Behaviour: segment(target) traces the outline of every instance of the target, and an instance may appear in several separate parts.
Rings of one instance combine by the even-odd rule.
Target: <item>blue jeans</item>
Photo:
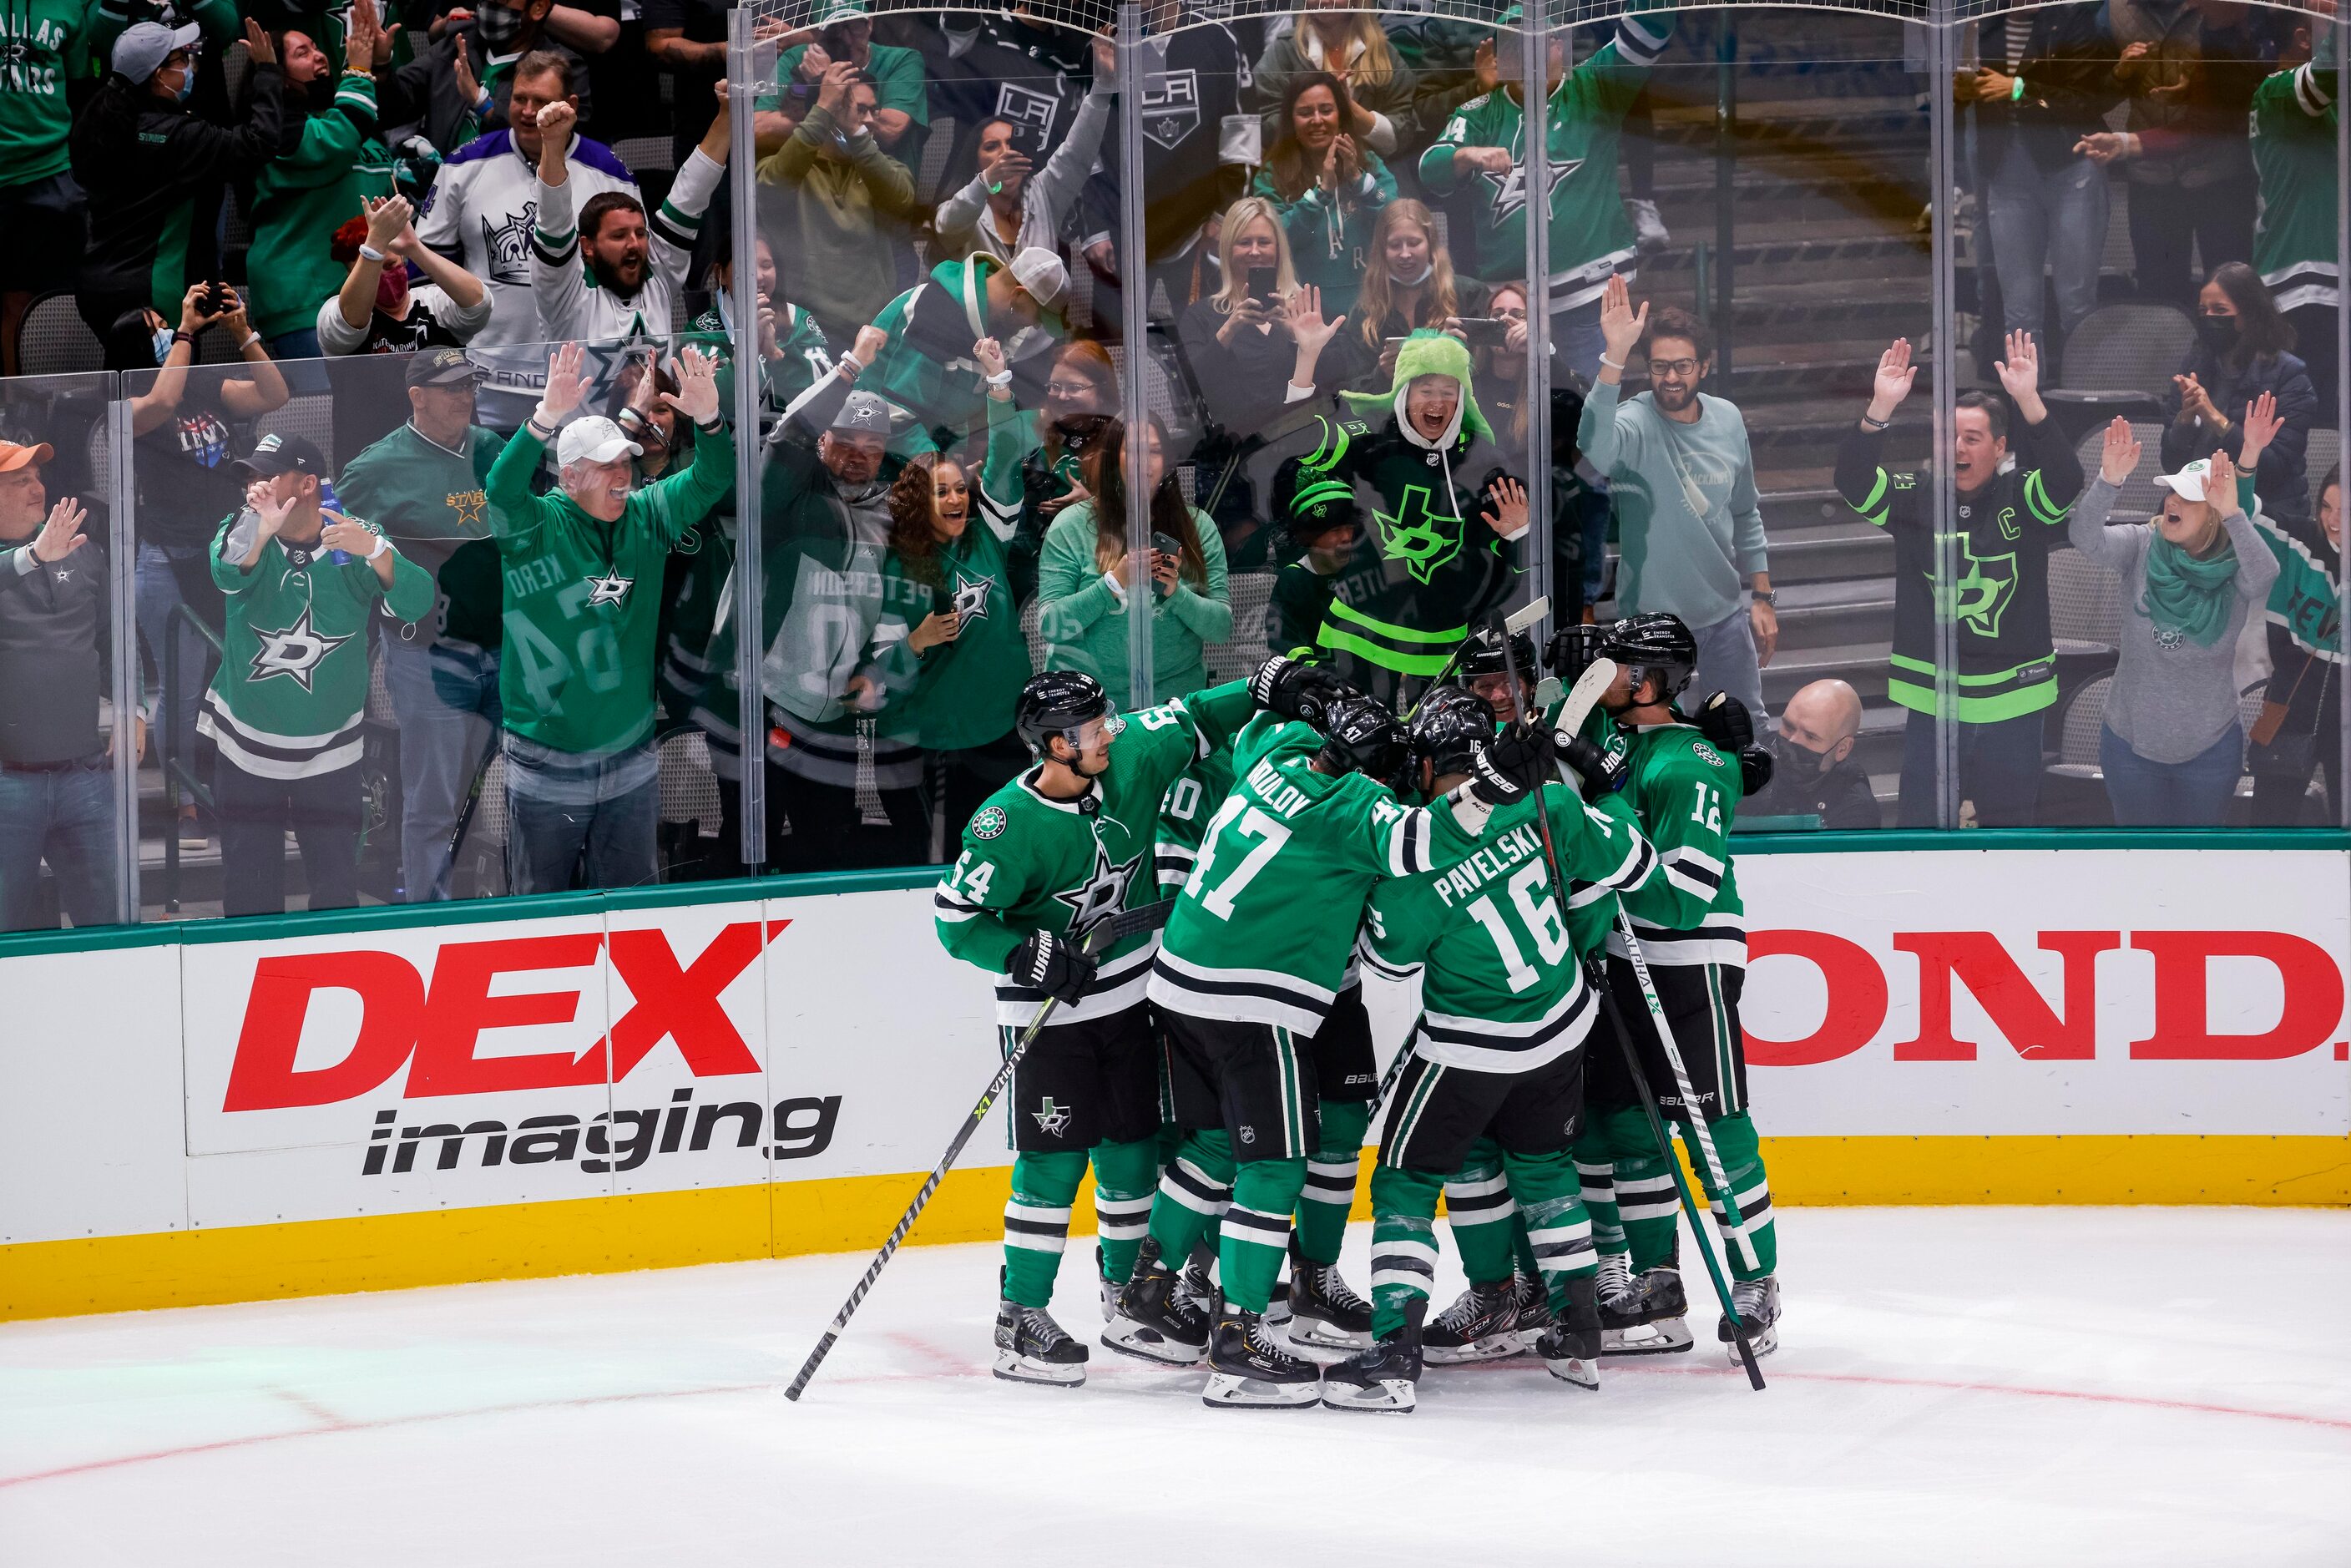
[[[0,767],[0,930],[32,930],[39,917],[38,881],[40,864],[46,858],[57,883],[62,910],[78,929],[116,921],[115,835],[111,761],[104,753],[50,770]]]
[[[1698,648],[1698,663],[1689,690],[1699,702],[1717,690],[1726,691],[1745,705],[1760,730],[1765,715],[1757,646],[1754,641],[1751,612],[1742,605],[1729,617],[1709,626],[1692,626]]]
[[[405,902],[444,901],[451,895],[451,841],[461,804],[487,758],[501,720],[498,652],[457,643],[423,647],[387,626],[381,643],[385,686],[399,724],[402,796],[402,863]]]
[[[2141,757],[2110,729],[2102,726],[2099,745],[2100,764],[2116,826],[2212,827],[2222,823],[2242,770],[2244,739],[2241,727],[2232,725],[2219,741],[2196,757],[2179,763],[2160,763]]]
[[[1958,724],[1959,797],[1974,802],[1978,827],[2023,827],[2034,824],[2040,787],[2044,713],[2038,712],[1998,722]],[[1907,720],[1898,800],[1899,828],[1937,827],[1937,739],[1934,716],[1912,710]]]
[[[1553,311],[1550,324],[1556,368],[1562,366],[1577,373],[1588,386],[1596,377],[1600,359],[1605,349],[1605,340],[1600,325],[1600,303],[1595,299],[1581,306]]]
[[[590,889],[650,885],[657,880],[658,773],[650,739],[611,756],[598,758],[549,753],[509,734],[506,739],[508,821],[507,856],[509,892],[517,894],[569,891],[575,885]]]
[[[2043,173],[2016,137],[2011,137],[2000,165],[1988,179],[1986,210],[2006,329],[2032,331],[2038,347],[2045,348],[2043,271],[2055,294],[2061,340],[2095,308],[2111,199],[2106,172],[2085,158],[2075,158],[2055,171]]]

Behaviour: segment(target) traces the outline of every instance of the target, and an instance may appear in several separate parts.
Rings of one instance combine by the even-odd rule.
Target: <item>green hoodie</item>
[[[86,74],[94,0],[0,0],[0,47],[12,57],[0,75],[0,188],[10,188],[50,178],[68,169],[68,141],[72,117],[67,99],[67,83]]]

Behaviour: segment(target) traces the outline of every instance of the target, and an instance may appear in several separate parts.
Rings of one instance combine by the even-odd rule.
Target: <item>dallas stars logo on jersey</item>
[[[250,678],[256,682],[277,676],[288,676],[307,693],[312,690],[313,675],[320,664],[340,646],[351,640],[350,635],[325,635],[314,628],[311,608],[306,606],[295,623],[280,632],[257,632],[260,646],[250,664]]]
[[[1144,862],[1143,854],[1120,864],[1113,862],[1097,835],[1094,844],[1094,859],[1092,872],[1085,883],[1051,896],[1072,909],[1066,935],[1071,941],[1082,945],[1093,928],[1117,914],[1124,905],[1128,885]]]
[[[2018,578],[2016,556],[2011,552],[1986,556],[1977,554],[1972,540],[1963,536],[1959,540],[1965,570],[1949,590],[1950,614],[1966,622],[1978,635],[1997,639],[2004,612],[2011,601]],[[1931,591],[1934,579],[1928,574]]]
[[[619,576],[616,572],[608,571],[605,576],[586,578],[590,590],[585,607],[593,608],[606,604],[622,606],[633,585],[633,580]]]
[[[956,587],[953,598],[953,611],[965,622],[984,619],[988,615],[992,580],[984,576],[975,579],[967,578],[958,570],[956,579]]]
[[[1527,205],[1527,185],[1522,147],[1515,142],[1512,151],[1514,162],[1502,175],[1482,171],[1480,176],[1493,191],[1490,200],[1490,221],[1497,224],[1522,211]],[[1585,160],[1579,158],[1553,163],[1550,168],[1544,211],[1547,219],[1552,212],[1552,199],[1561,185],[1581,167]]]
[[[1426,486],[1412,486],[1405,487],[1395,515],[1374,510],[1382,555],[1387,559],[1402,561],[1416,579],[1426,584],[1435,571],[1458,553],[1462,541],[1462,518],[1429,510],[1430,491]]]

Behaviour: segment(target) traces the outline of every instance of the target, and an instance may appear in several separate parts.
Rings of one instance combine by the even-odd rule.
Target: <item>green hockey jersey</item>
[[[1405,808],[1385,786],[1358,773],[1327,776],[1310,766],[1324,742],[1311,726],[1263,714],[1251,720],[1234,745],[1235,784],[1205,829],[1199,855],[1168,923],[1147,992],[1155,1004],[1193,1017],[1264,1023],[1310,1036],[1318,1030],[1345,980],[1367,899],[1379,878],[1409,876],[1458,862],[1477,851],[1489,812],[1478,804]]]
[[[959,858],[934,894],[939,939],[949,953],[997,975],[997,1019],[1000,1025],[1025,1029],[1046,999],[1043,992],[1015,983],[1002,973],[1012,953],[1029,934],[1041,929],[1081,943],[1098,924],[1124,910],[1155,902],[1155,878],[1148,872],[1161,802],[1174,780],[1198,759],[1223,746],[1254,710],[1245,683],[1236,682],[1125,716],[1104,769],[1083,797],[1060,801],[1039,792],[1035,767],[995,792],[966,825]],[[1100,954],[1095,985],[1077,1004],[1055,1009],[1050,1028],[1108,1017],[1141,1002],[1160,933],[1133,933]]]
[[[911,563],[894,549],[883,559],[881,608],[863,671],[886,694],[879,730],[937,751],[983,746],[1001,739],[1011,730],[1014,702],[1033,671],[1016,600],[1006,544],[983,514],[968,517],[962,538],[942,546],[927,563]],[[909,632],[933,612],[950,610],[960,614],[958,637],[918,653],[909,646]]]
[[[681,537],[712,509],[733,479],[734,443],[722,419],[713,430],[696,432],[689,466],[634,491],[611,524],[594,519],[559,488],[535,497],[529,487],[547,449],[527,424],[516,433],[490,468],[487,487],[491,523],[504,565],[505,645],[499,685],[506,728],[546,747],[576,755],[610,755],[650,735],[655,714],[653,678],[657,616],[665,558]]]
[[[434,598],[432,576],[394,548],[392,585],[387,593],[374,565],[269,539],[250,571],[236,566],[258,521],[247,511],[225,522],[210,548],[212,576],[227,600],[221,664],[205,696],[197,729],[216,741],[222,759],[254,776],[287,780],[327,773],[358,763],[363,747],[361,727],[369,684],[368,623],[378,601],[386,601],[393,616],[411,622],[431,612]]]
[[[1635,238],[1617,188],[1620,125],[1671,36],[1671,14],[1621,16],[1614,37],[1562,78],[1551,98],[1549,122],[1550,309],[1557,312],[1596,301],[1611,276],[1635,273]],[[1443,195],[1473,184],[1480,199],[1469,246],[1455,247],[1457,256],[1467,251],[1474,276],[1496,283],[1526,276],[1525,222],[1528,200],[1521,103],[1505,88],[1472,99],[1455,113],[1418,163],[1426,188]],[[1479,147],[1507,149],[1513,162],[1505,173],[1455,168],[1455,151]]]
[[[352,456],[337,483],[340,496],[355,513],[370,518],[402,552],[434,575],[438,589],[435,609],[413,632],[428,645],[444,637],[495,649],[501,641],[502,591],[497,556],[487,517],[486,476],[507,438],[483,426],[468,429],[462,448],[444,447],[424,436],[410,422]]]
[[[2333,70],[2307,64],[2267,77],[2255,90],[2250,111],[2251,146],[2257,173],[2258,204],[2252,261],[2283,311],[2314,305],[2333,308],[2339,300],[2340,267],[2336,244],[2335,144],[2338,107],[2333,99]]]
[[[1423,1013],[1412,1035],[1415,1052],[1438,1065],[1488,1072],[1523,1072],[1545,1065],[1576,1048],[1587,1034],[1598,1009],[1551,882],[1533,799],[1496,810],[1487,826],[1487,846],[1448,870],[1384,882],[1374,889],[1360,949],[1365,965],[1394,980],[1421,975]],[[1590,807],[1565,785],[1551,785],[1542,793],[1562,871],[1572,883],[1614,890],[1643,887],[1655,873],[1656,857],[1637,828],[1623,816]]]
[[[1659,860],[1658,873],[1641,887],[1618,895],[1650,966],[1718,965],[1744,967],[1746,961],[1745,919],[1727,841],[1742,789],[1738,760],[1717,750],[1693,725],[1677,723],[1635,727],[1627,737],[1625,794]],[[1610,952],[1628,956],[1621,934],[1608,936]]]

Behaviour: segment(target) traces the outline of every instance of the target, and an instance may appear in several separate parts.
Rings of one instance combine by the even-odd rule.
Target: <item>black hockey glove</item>
[[[1704,736],[1719,750],[1733,754],[1744,751],[1755,743],[1752,717],[1743,702],[1726,692],[1718,691],[1705,699],[1696,712],[1695,723]]]
[[[1559,742],[1558,756],[1582,780],[1584,798],[1591,801],[1621,789],[1628,774],[1624,754],[1611,754],[1588,738],[1577,735]]]
[[[1752,799],[1767,789],[1773,776],[1775,761],[1772,752],[1764,747],[1750,745],[1739,750],[1738,756],[1741,775],[1743,799]]]
[[[1030,934],[1009,956],[1006,972],[1015,982],[1043,991],[1068,1006],[1079,1002],[1093,981],[1097,967],[1095,960],[1066,940],[1043,930]]]
[[[1552,735],[1544,731],[1511,726],[1474,752],[1471,794],[1489,805],[1501,806],[1515,803],[1537,790],[1542,783],[1554,778],[1556,750]]]
[[[1574,623],[1564,626],[1553,634],[1545,649],[1545,665],[1550,672],[1571,688],[1584,671],[1603,656],[1606,628],[1601,625]]]
[[[1286,718],[1301,720],[1322,728],[1330,700],[1346,687],[1338,675],[1326,668],[1286,655],[1275,655],[1265,660],[1250,675],[1247,687],[1255,703]]]

